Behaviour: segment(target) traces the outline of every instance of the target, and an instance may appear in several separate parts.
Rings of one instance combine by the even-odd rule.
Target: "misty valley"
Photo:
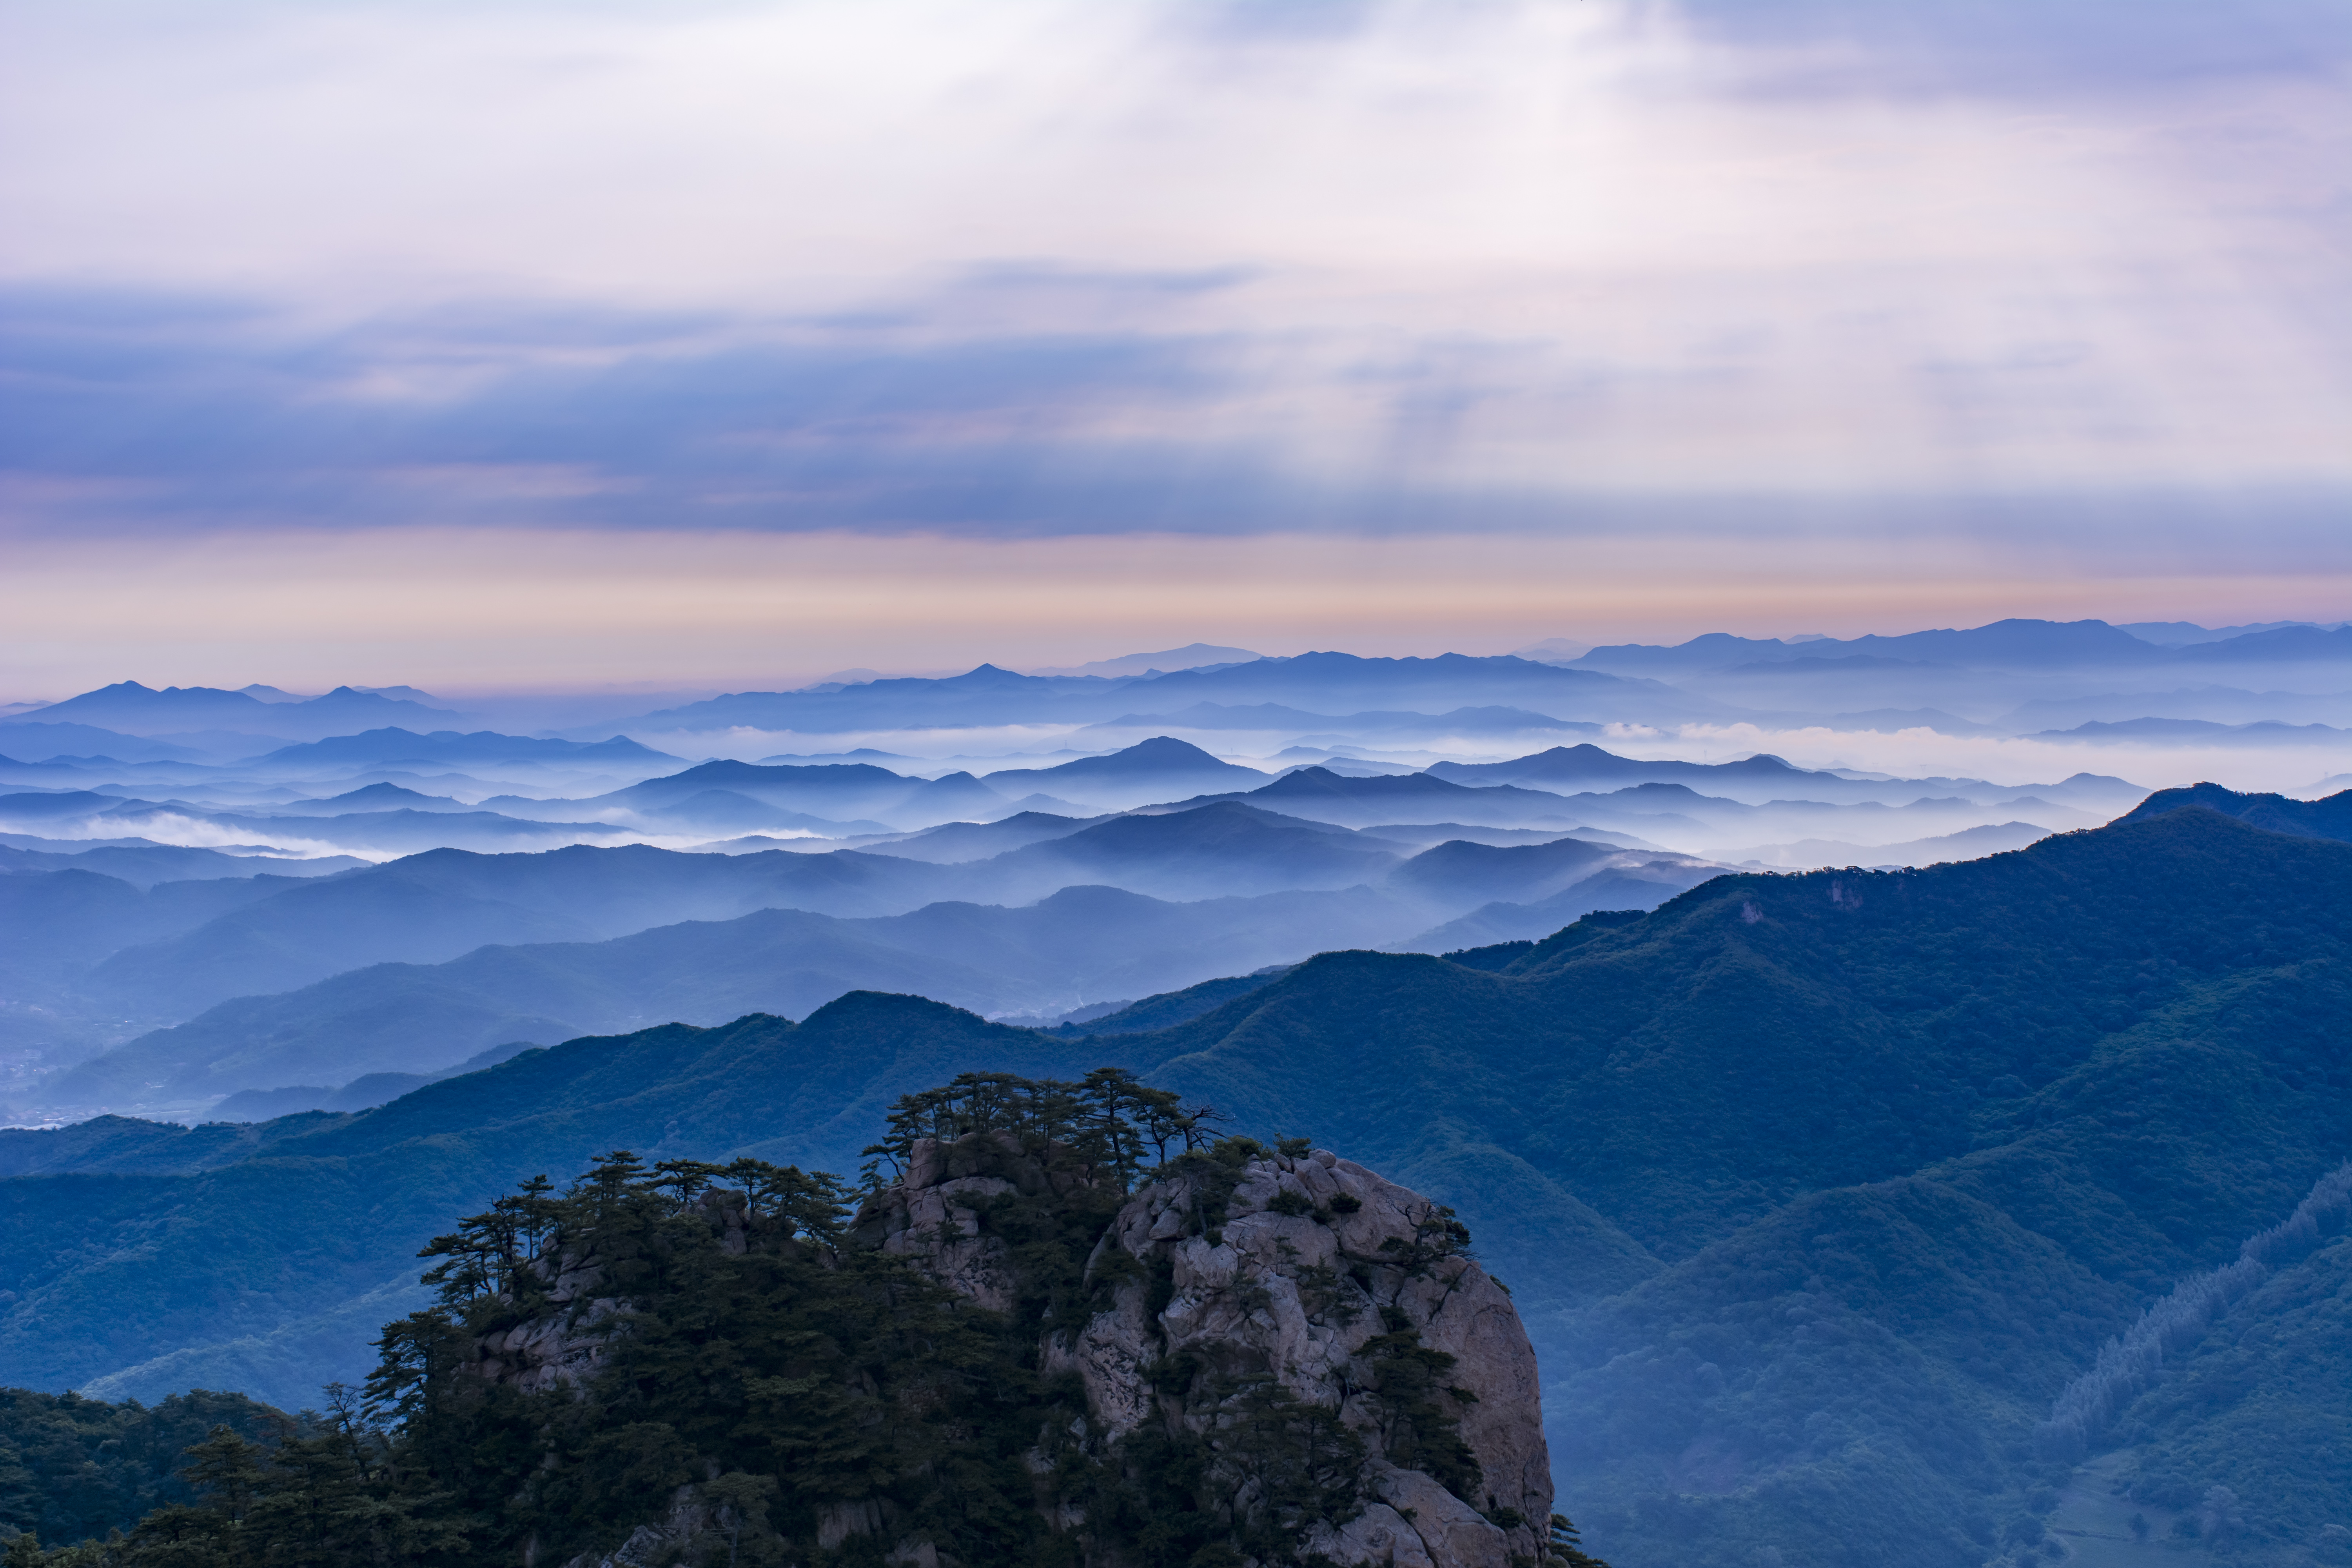
[[[1069,670],[845,677],[786,691],[682,692],[637,712],[526,694],[111,686],[0,714],[0,1510],[10,1566],[468,1562],[578,1568],[693,1563],[1446,1564],[1712,1568],[2352,1563],[2352,626],[2009,621],[1967,630],[1388,658],[1194,646]]]

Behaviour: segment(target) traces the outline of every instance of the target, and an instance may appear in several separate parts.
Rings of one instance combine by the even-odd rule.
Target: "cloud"
[[[1809,90],[1963,90],[2027,97],[2098,89],[2132,91],[2190,81],[2284,76],[2324,81],[2352,59],[2352,34],[2340,9],[2305,0],[2231,0],[2221,5],[2178,0],[2084,0],[2054,6],[2039,0],[1978,0],[1967,5],[1886,5],[1873,0],[1687,0],[1683,13],[1712,35],[1780,58]]]
[[[2098,516],[2126,500],[2158,537],[2169,520],[2259,524],[2299,539],[2299,516],[2335,505],[2352,468],[2321,436],[2331,408],[2321,387],[2257,395],[2216,374],[2200,429],[2148,407],[2147,386],[2112,387],[2079,334],[1920,363],[1875,413],[1843,416],[1817,369],[1792,384],[1736,343],[1679,365],[1595,364],[1543,342],[1363,342],[1329,334],[905,330],[927,301],[851,324],[594,310],[441,308],[305,336],[235,302],[35,294],[5,301],[0,447],[19,526],[370,526],[430,522],[1001,533],[1555,531],[1580,535],[1628,526],[1847,529],[1867,519],[2000,533],[2010,513],[2098,535]],[[1066,286],[1084,296],[1192,297],[1227,285],[1085,278]],[[1065,286],[1034,273],[1023,292]]]
[[[2348,215],[2344,28],[2327,1],[1891,6],[1854,0],[1349,0],[1346,3],[821,0],[728,4],[222,4],[39,0],[17,10],[0,78],[0,139],[43,153],[0,165],[0,508],[13,538],[83,542],[96,577],[152,569],[124,537],[249,540],[265,558],[302,558],[306,531],[446,542],[470,530],[501,560],[518,531],[651,541],[798,536],[824,559],[890,560],[929,539],[995,540],[1052,584],[1057,557],[1023,542],[1129,538],[1122,560],[1160,560],[1163,539],[1222,540],[1212,576],[1315,539],[1452,538],[1503,573],[1526,538],[1627,592],[1685,580],[1703,605],[1718,563],[1760,563],[1825,625],[1856,588],[1943,574],[1992,614],[2126,579],[2215,584],[2147,614],[2273,618],[2244,584],[2343,580],[2352,328],[2336,305]],[[816,670],[898,656],[870,647],[814,656]]]

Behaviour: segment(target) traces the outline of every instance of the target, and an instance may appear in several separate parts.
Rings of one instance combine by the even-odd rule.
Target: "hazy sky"
[[[0,2],[0,602],[11,696],[57,696],[100,681],[763,682],[845,667],[1066,662],[1202,638],[1273,650],[1497,651],[1539,638],[1888,631],[2023,615],[2207,620],[2342,617],[2352,602],[2352,24],[2342,0],[1713,0],[1689,5],[1031,0],[709,4]]]

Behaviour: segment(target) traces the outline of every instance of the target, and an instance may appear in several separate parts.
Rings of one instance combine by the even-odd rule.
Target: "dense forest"
[[[282,1414],[238,1394],[198,1392],[168,1397],[152,1407],[0,1388],[0,1535],[72,1542],[127,1529],[155,1508],[189,1503],[200,1494],[184,1473],[191,1447],[223,1431],[247,1442],[273,1442],[290,1427]]]
[[[1359,1513],[1364,1440],[1328,1412],[1290,1396],[1273,1376],[1173,1364],[1152,1373],[1177,1385],[1209,1375],[1226,1415],[1205,1435],[1153,1427],[1109,1448],[1083,1442],[1088,1409],[1076,1375],[1041,1365],[1040,1335],[1083,1326],[1131,1273],[1089,1259],[1137,1184],[1186,1175],[1219,1194],[1263,1145],[1213,1131],[1217,1113],[1108,1068],[1073,1083],[978,1073],[897,1101],[859,1185],[756,1160],[648,1162],[614,1151],[564,1187],[534,1178],[424,1248],[438,1302],[384,1328],[377,1369],[362,1389],[330,1385],[323,1409],[291,1417],[225,1395],[192,1395],[156,1409],[16,1395],[8,1568],[258,1568],[262,1564],[560,1563],[614,1549],[664,1513],[697,1512],[700,1561],[882,1564],[898,1539],[931,1542],[942,1563],[1214,1568],[1328,1561],[1303,1548],[1308,1525]],[[880,1246],[878,1224],[858,1206],[906,1167],[920,1140],[971,1142],[1005,1134],[1050,1180],[982,1202],[975,1223],[1003,1244],[1018,1289],[1005,1310],[986,1310]],[[1476,1479],[1443,1388],[1454,1358],[1422,1346],[1400,1317],[1370,1342],[1390,1451],[1455,1485]],[[583,1343],[582,1374],[541,1384],[499,1375],[501,1337],[555,1321]],[[1554,1518],[1548,1563],[1590,1565],[1572,1524]],[[1449,1219],[1433,1226],[1431,1259],[1467,1247],[1467,1230]],[[1198,1220],[1213,1237],[1224,1219],[1213,1196]]]

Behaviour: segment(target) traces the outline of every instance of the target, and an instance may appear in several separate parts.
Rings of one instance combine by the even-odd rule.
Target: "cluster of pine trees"
[[[1086,1258],[1137,1183],[1178,1169],[1226,1192],[1260,1144],[1211,1134],[1215,1114],[1108,1068],[1074,1084],[979,1074],[898,1101],[866,1176],[870,1186],[904,1169],[919,1139],[1001,1133],[1053,1176],[1039,1188],[987,1200],[980,1223],[1004,1244],[1017,1294],[1009,1312],[982,1310],[856,1232],[853,1189],[835,1177],[744,1159],[722,1165],[610,1153],[562,1190],[535,1179],[424,1249],[441,1303],[386,1327],[365,1389],[330,1388],[326,1406],[257,1435],[218,1426],[187,1452],[188,1500],[158,1508],[110,1538],[45,1550],[29,1531],[10,1542],[5,1568],[303,1568],[351,1564],[559,1563],[614,1546],[677,1506],[693,1510],[732,1568],[790,1563],[879,1564],[899,1540],[926,1539],[964,1564],[1079,1564],[1077,1539],[1048,1521],[1083,1512],[1088,1533],[1140,1568],[1220,1568],[1297,1560],[1311,1523],[1357,1512],[1363,1441],[1328,1411],[1297,1401],[1270,1378],[1233,1380],[1215,1439],[1149,1429],[1108,1452],[1087,1447],[1078,1380],[1040,1367],[1039,1339],[1107,1307],[1118,1271],[1088,1283]],[[1475,1462],[1433,1396],[1449,1361],[1396,1323],[1373,1342],[1391,1451],[1474,1496]],[[594,1298],[617,1300],[592,1374],[577,1384],[531,1391],[477,1373],[481,1341],[562,1310],[554,1291],[585,1279]],[[1559,1520],[1554,1562],[1590,1563]],[[1467,1242],[1458,1225],[1433,1240],[1433,1253]]]

